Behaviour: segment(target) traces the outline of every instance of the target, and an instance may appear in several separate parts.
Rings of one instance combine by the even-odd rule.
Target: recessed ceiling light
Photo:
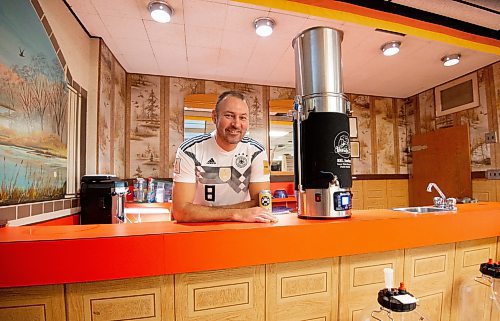
[[[443,65],[447,67],[455,65],[459,63],[460,61],[461,55],[459,54],[451,54],[453,55],[448,55],[441,58],[441,60],[443,63]]]
[[[387,56],[392,56],[398,53],[399,53],[400,49],[401,42],[397,41],[390,41],[381,46],[381,49],[384,55]]]
[[[173,13],[173,9],[164,1],[160,0],[152,0],[148,5],[148,9],[153,20],[154,20],[161,23],[166,23],[170,21]]]
[[[257,18],[254,22],[255,29],[257,34],[258,35],[262,37],[266,37],[271,35],[273,31],[273,28],[275,24],[274,20],[270,18],[262,17],[264,18]]]

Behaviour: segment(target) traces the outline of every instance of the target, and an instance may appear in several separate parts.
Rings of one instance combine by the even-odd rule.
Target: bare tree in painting
[[[67,90],[66,86],[63,82],[59,82],[52,85],[49,92],[49,98],[50,114],[52,117],[56,133],[58,135],[61,142],[63,141],[63,135],[66,124],[67,96]]]

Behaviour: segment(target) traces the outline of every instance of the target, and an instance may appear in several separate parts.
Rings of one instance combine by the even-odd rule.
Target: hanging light
[[[258,18],[254,21],[254,25],[256,30],[257,35],[264,37],[270,36],[272,34],[275,23],[271,18],[263,17],[262,18]]]
[[[173,10],[165,1],[159,0],[152,0],[148,5],[148,9],[153,20],[154,20],[161,23],[166,23],[170,21],[173,14]]]
[[[443,65],[447,67],[455,65],[459,63],[460,61],[461,55],[459,54],[451,54],[453,55],[448,55],[441,58],[441,60],[443,63]]]
[[[387,56],[392,56],[397,54],[398,52],[399,54],[401,42],[397,41],[390,41],[381,46],[381,49],[384,55]]]

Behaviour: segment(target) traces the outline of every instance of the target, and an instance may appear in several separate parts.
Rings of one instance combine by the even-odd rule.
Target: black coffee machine
[[[128,183],[119,179],[115,175],[84,175],[81,180],[80,199],[81,209],[80,224],[103,224],[120,223],[124,222],[124,205],[125,197],[128,192]]]

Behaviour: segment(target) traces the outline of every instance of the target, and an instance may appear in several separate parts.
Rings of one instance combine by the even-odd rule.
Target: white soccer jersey
[[[207,206],[213,206],[230,205],[250,200],[248,188],[250,182],[268,182],[270,178],[267,155],[263,146],[252,138],[244,137],[234,150],[227,152],[216,144],[215,131],[210,134],[206,134],[194,137],[183,142],[178,148],[174,168],[174,182],[196,183],[196,192],[193,204],[199,204]]]

